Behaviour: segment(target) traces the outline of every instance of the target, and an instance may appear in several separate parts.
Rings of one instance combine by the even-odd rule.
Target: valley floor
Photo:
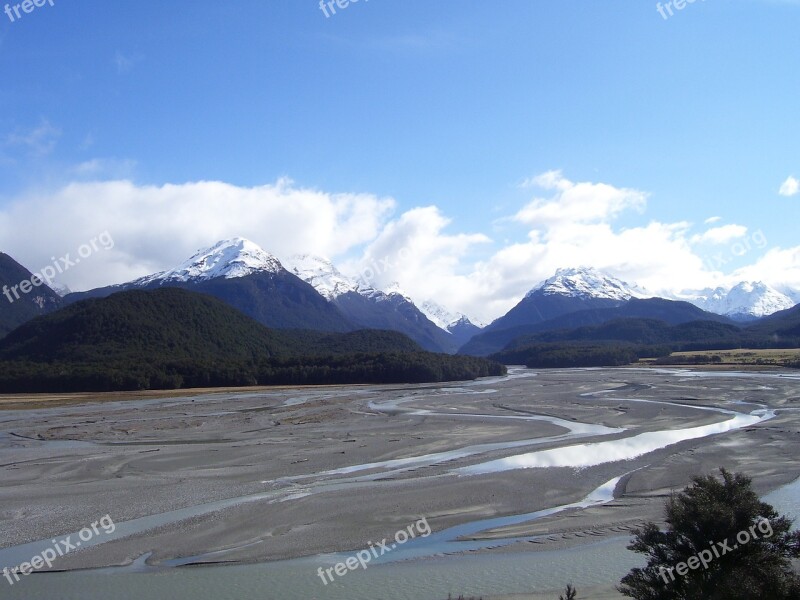
[[[267,389],[117,396],[35,398],[35,404],[21,397],[0,397],[0,456],[0,568],[26,561],[51,538],[75,532],[108,514],[117,525],[112,535],[99,535],[79,551],[57,558],[54,570],[125,566],[122,571],[203,573],[174,567],[199,563],[278,564],[308,575],[284,585],[298,593],[277,598],[368,598],[358,587],[367,573],[355,572],[326,588],[317,577],[317,568],[326,568],[424,518],[435,534],[416,539],[372,564],[368,575],[374,583],[384,568],[421,568],[432,560],[506,564],[525,556],[564,556],[554,573],[530,572],[492,582],[491,574],[474,580],[464,574],[421,586],[430,596],[414,595],[415,600],[445,599],[448,592],[512,598],[511,593],[544,592],[529,598],[550,597],[569,580],[594,590],[593,598],[615,598],[612,579],[570,563],[570,552],[606,540],[616,548],[623,547],[634,528],[649,520],[660,521],[665,497],[687,485],[693,475],[713,473],[721,466],[749,474],[762,494],[800,478],[800,374],[792,371],[728,372],[628,368],[531,371],[513,368],[509,376],[459,384]],[[16,583],[10,597],[53,586],[61,575],[37,576]],[[595,491],[594,500],[547,515],[527,514],[580,502]],[[614,564],[627,564],[615,549]],[[412,598],[399,592],[386,598]]]

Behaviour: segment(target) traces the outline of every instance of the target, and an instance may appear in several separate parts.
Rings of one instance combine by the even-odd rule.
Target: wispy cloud
[[[41,157],[50,154],[54,149],[61,134],[61,130],[55,127],[46,119],[42,118],[37,126],[29,130],[23,130],[19,129],[7,135],[3,143],[4,147],[13,152],[17,152],[21,149],[29,155],[36,157]]]
[[[126,179],[132,176],[137,164],[135,160],[127,159],[120,160],[116,159],[100,158],[95,158],[83,162],[72,168],[72,172],[81,177],[97,179]]]

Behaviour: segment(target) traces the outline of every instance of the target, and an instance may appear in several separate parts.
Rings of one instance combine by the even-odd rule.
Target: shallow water
[[[758,410],[749,415],[737,415],[726,421],[698,427],[663,431],[649,432],[617,440],[575,445],[522,454],[457,469],[458,474],[470,475],[494,473],[517,469],[557,467],[590,467],[612,462],[629,460],[683,441],[701,438],[750,426],[774,417],[774,411]]]
[[[128,570],[116,569],[34,575],[11,587],[1,581],[3,598],[33,600],[168,600],[188,598],[202,600],[440,600],[467,590],[472,594],[521,593],[559,589],[567,582],[575,582],[579,586],[614,585],[633,567],[643,564],[642,558],[627,550],[628,536],[607,538],[572,549],[521,553],[438,556],[412,561],[377,564],[351,572],[331,583],[324,585],[316,572],[325,557],[315,557],[257,565],[225,566],[137,571],[135,566]],[[800,479],[763,497],[781,512],[795,518],[800,517]],[[608,486],[597,490],[596,500],[607,498]]]
[[[452,593],[495,594],[560,589],[568,580],[580,585],[614,585],[632,567],[641,563],[641,558],[626,550],[629,536],[602,538],[572,550],[546,550],[533,553],[511,552],[500,554],[447,554],[509,544],[517,539],[478,541],[455,539],[492,528],[534,520],[559,512],[609,502],[613,487],[627,469],[621,462],[617,476],[578,502],[529,513],[465,523],[407,543],[369,565],[324,586],[316,570],[343,560],[355,552],[252,565],[202,567],[151,567],[144,564],[144,556],[129,568],[60,573],[37,573],[12,586],[0,578],[0,598],[85,600],[187,598],[195,600],[257,599],[296,600],[315,598],[327,600],[442,600]],[[571,442],[585,436],[619,436],[625,430],[537,415],[483,415],[471,413],[451,414],[401,406],[418,396],[406,396],[400,399],[374,404],[373,409],[421,414],[430,417],[497,419],[519,419],[550,422],[565,432],[543,438],[467,446],[434,454],[354,465],[309,476],[361,475],[300,485],[304,477],[285,478],[289,488],[196,506],[118,524],[113,536],[98,535],[88,544],[101,543],[239,503],[255,501],[288,501],[314,493],[344,488],[356,490],[373,479],[423,465],[436,464],[487,452],[554,442]],[[460,477],[516,469],[558,466],[580,467],[627,460],[685,440],[720,434],[758,423],[775,415],[763,408],[746,414],[716,407],[692,407],[701,410],[712,410],[730,417],[724,421],[699,427],[648,432],[621,439],[574,444],[480,463],[453,472]],[[765,498],[790,516],[800,516],[800,479]],[[48,540],[0,550],[0,564],[16,564],[29,559],[49,545]],[[440,390],[457,394],[496,393],[494,387],[477,391],[469,387],[497,383],[497,378]],[[693,372],[668,370],[650,371],[680,376],[696,376]],[[753,376],[749,373],[722,372],[713,376],[725,377]],[[166,565],[182,565],[199,557],[170,560]],[[532,372],[512,372],[509,378],[536,376]],[[297,395],[287,402],[302,403],[311,396]],[[607,389],[593,394],[614,392]]]
[[[560,587],[565,581],[581,581],[582,585],[600,584],[619,580],[638,560],[625,549],[627,537],[608,538],[576,549],[528,553],[511,553],[497,556],[477,555],[444,556],[447,552],[466,551],[508,544],[519,539],[484,541],[453,541],[484,530],[534,520],[570,509],[587,507],[610,502],[621,477],[617,477],[599,487],[579,502],[526,514],[482,520],[457,526],[409,541],[369,564],[367,568],[355,570],[332,582],[324,583],[318,571],[343,560],[356,553],[334,554],[256,565],[169,569],[147,567],[142,559],[127,569],[105,569],[81,572],[38,574],[22,580],[10,588],[9,598],[51,599],[55,597],[70,600],[192,598],[197,600],[290,599],[362,600],[439,600],[467,589],[472,593],[496,593],[500,580],[506,590],[522,592]]]

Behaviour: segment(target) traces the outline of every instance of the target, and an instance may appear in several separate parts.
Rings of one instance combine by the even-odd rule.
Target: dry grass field
[[[800,363],[800,349],[734,349],[732,350],[719,350],[676,352],[667,357],[656,359],[643,359],[640,363],[652,365],[683,365],[696,364],[728,366],[787,367],[797,367]]]

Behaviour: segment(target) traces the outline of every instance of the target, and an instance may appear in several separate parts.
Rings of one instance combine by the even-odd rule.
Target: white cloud
[[[779,190],[779,194],[783,196],[790,197],[796,195],[800,192],[800,180],[790,175],[784,182],[781,186]]]
[[[137,186],[128,180],[69,184],[51,194],[31,193],[0,209],[0,238],[3,242],[3,250],[34,271],[51,262],[50,256],[61,256],[107,230],[116,242],[113,250],[97,254],[66,273],[63,282],[77,290],[124,281],[178,264],[196,251],[221,239],[237,236],[247,237],[280,257],[303,251],[336,256],[375,238],[394,207],[394,200],[363,194],[331,194],[295,186],[290,180],[281,180],[272,185],[244,188],[218,182],[201,182],[159,186]],[[19,227],[18,223],[36,223],[34,228]]]
[[[694,235],[691,239],[692,243],[696,244],[701,243],[718,245],[727,243],[743,237],[747,234],[748,229],[744,226],[732,224],[722,226],[710,229],[701,234]]]
[[[713,224],[722,220],[722,217],[718,216],[714,216],[707,218],[703,223],[708,225]]]
[[[648,195],[644,192],[600,183],[569,181],[557,170],[526,180],[525,186],[536,186],[551,193],[531,202],[509,220],[528,226],[527,240],[506,242],[479,258],[470,253],[471,246],[483,240],[476,236],[465,238],[442,233],[447,220],[432,207],[411,217],[408,213],[387,226],[379,239],[368,247],[361,262],[349,265],[352,272],[369,267],[373,258],[380,265],[380,258],[404,246],[417,250],[421,243],[426,249],[408,261],[399,261],[379,283],[397,281],[415,299],[436,298],[440,303],[488,322],[506,312],[536,283],[552,275],[558,267],[591,265],[627,280],[640,283],[655,292],[677,287],[700,287],[717,282],[721,274],[709,273],[700,257],[693,252],[689,234],[690,224],[649,222],[643,226],[623,229],[614,228],[614,219],[626,210],[642,212]]]
[[[795,291],[800,290],[800,245],[792,248],[774,248],[770,249],[753,263],[738,269],[729,277],[733,281],[763,281],[778,289],[791,289]]]
[[[572,182],[556,170],[530,179],[540,196],[503,221],[524,228],[524,235],[493,241],[483,232],[453,232],[451,219],[435,206],[418,207],[396,214],[394,200],[367,194],[337,194],[301,187],[286,179],[267,185],[248,188],[210,181],[144,187],[126,180],[75,182],[48,194],[31,192],[0,208],[0,247],[34,272],[51,262],[51,256],[62,256],[107,230],[116,242],[113,250],[98,253],[68,272],[62,282],[77,290],[121,282],[178,264],[200,248],[233,236],[246,236],[280,258],[297,253],[313,253],[331,257],[346,274],[369,273],[375,286],[384,287],[395,281],[417,301],[433,298],[444,305],[487,322],[505,313],[535,284],[552,275],[558,267],[590,265],[657,293],[678,289],[697,289],[729,284],[742,279],[763,280],[771,285],[800,287],[800,247],[767,250],[766,238],[760,231],[749,236],[746,260],[754,263],[731,274],[719,271],[729,262],[741,266],[743,253],[736,252],[748,230],[740,225],[723,225],[694,235],[691,223],[644,220],[637,226],[620,227],[615,221],[624,213],[642,213],[648,200],[645,192],[598,182]],[[703,259],[695,250],[698,243],[723,244],[736,240],[721,262]],[[108,163],[89,161],[79,169],[86,173],[108,169]],[[37,223],[34,228],[21,228],[18,223]]]
[[[602,183],[574,183],[563,177],[560,171],[551,171],[527,181],[531,185],[535,185],[547,191],[556,191],[555,195],[548,198],[535,198],[513,216],[514,220],[536,228],[545,227],[571,222],[591,222],[604,219],[610,219],[627,209],[643,210],[646,204],[647,194],[634,189],[618,188]]]
[[[435,298],[447,306],[460,307],[466,299],[461,294],[469,291],[466,274],[460,272],[464,259],[474,246],[478,246],[491,241],[484,234],[450,234],[445,231],[450,222],[436,206],[429,206],[409,210],[387,224],[373,241],[367,245],[361,256],[342,265],[342,270],[348,274],[366,279],[375,287],[384,288],[395,282],[399,283],[404,291],[416,299]]]

